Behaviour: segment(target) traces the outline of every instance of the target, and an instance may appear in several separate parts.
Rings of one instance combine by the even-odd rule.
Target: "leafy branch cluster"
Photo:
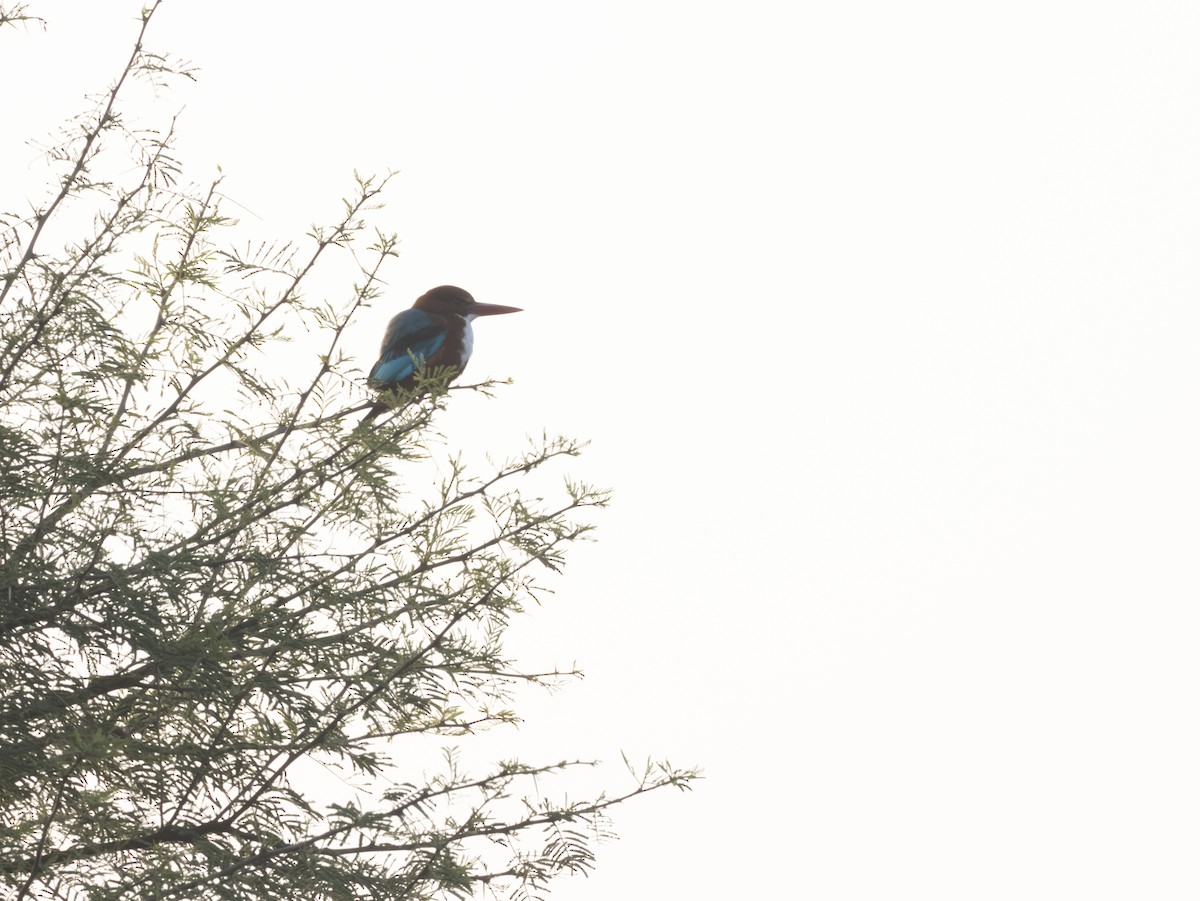
[[[39,24],[44,24],[43,20],[36,16],[29,13],[29,5],[25,3],[16,3],[8,6],[0,5],[0,27],[35,22]]]
[[[171,132],[134,131],[122,120],[122,91],[140,78],[158,86],[189,69],[142,46],[159,0],[145,10],[133,53],[113,86],[49,153],[56,181],[44,202],[0,220],[0,884],[13,896],[111,898],[423,898],[486,892],[537,895],[556,872],[587,870],[609,806],[662,786],[686,787],[695,773],[649,764],[626,791],[584,801],[543,801],[535,783],[582,763],[500,764],[483,777],[463,773],[451,754],[442,775],[398,778],[400,740],[418,734],[460,739],[487,725],[517,722],[509,703],[516,683],[552,684],[572,672],[527,672],[505,656],[501,640],[510,617],[536,596],[538,570],[560,567],[566,547],[588,535],[587,511],[606,502],[605,491],[568,482],[557,498],[528,497],[520,488],[529,473],[580,452],[576,441],[548,438],[478,478],[452,459],[430,483],[432,422],[447,399],[445,373],[428,373],[413,396],[367,427],[356,414],[372,406],[342,345],[347,323],[380,295],[382,269],[395,253],[396,239],[366,226],[387,181],[360,177],[337,222],[312,230],[305,243],[229,248],[219,182],[201,190],[181,186]],[[379,789],[323,804],[297,774],[316,762]],[[309,300],[305,289],[334,257],[351,261],[357,274],[340,302]],[[322,341],[319,356],[281,372],[288,334]],[[20,3],[0,13],[0,26],[30,18]],[[91,219],[80,240],[55,233]]]

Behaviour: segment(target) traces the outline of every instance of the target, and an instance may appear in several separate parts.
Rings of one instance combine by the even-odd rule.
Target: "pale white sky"
[[[514,377],[494,401],[461,397],[442,423],[451,442],[503,455],[546,427],[595,442],[574,473],[618,490],[595,545],[575,553],[553,601],[515,629],[514,644],[532,662],[580,663],[588,680],[554,696],[529,698],[523,732],[496,741],[531,757],[651,755],[705,767],[708,777],[690,797],[655,797],[616,812],[621,841],[602,847],[597,873],[557,884],[554,899],[791,897],[824,901],[1193,898],[1200,892],[1200,761],[1197,544],[1200,539],[1200,302],[1200,5],[1165,2],[493,2],[413,3],[169,0],[150,38],[201,66],[200,82],[164,97],[155,116],[185,107],[178,152],[197,181],[222,168],[256,235],[291,236],[334,214],[354,171],[400,170],[383,224],[404,238],[390,299],[359,324],[355,339],[369,367],[383,322],[427,288],[447,281],[526,313],[479,322],[470,377]],[[4,36],[5,120],[0,142],[5,209],[37,169],[22,139],[43,136],[111,78],[127,54],[138,4],[122,0],[34,0],[51,31]]]

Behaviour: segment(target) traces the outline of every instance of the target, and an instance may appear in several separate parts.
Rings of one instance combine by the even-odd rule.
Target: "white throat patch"
[[[473,330],[470,322],[475,318],[472,314],[463,317],[465,321],[462,340],[462,347],[460,353],[460,359],[459,363],[460,367],[465,366],[471,355],[473,350]]]

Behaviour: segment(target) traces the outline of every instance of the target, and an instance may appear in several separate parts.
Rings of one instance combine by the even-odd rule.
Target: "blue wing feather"
[[[419,309],[408,309],[394,317],[389,324],[382,343],[380,357],[369,374],[369,381],[382,386],[398,384],[407,379],[444,344],[448,333],[439,318]]]

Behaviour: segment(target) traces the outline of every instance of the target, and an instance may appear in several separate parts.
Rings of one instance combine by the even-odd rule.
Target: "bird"
[[[450,379],[457,378],[466,366],[473,349],[473,333],[471,323],[476,317],[521,312],[521,308],[497,304],[479,303],[468,291],[455,286],[443,285],[431,289],[417,299],[411,307],[392,318],[383,335],[379,358],[369,372],[367,385],[383,393],[411,389],[417,381],[417,373],[423,368],[432,369],[447,368],[452,371]],[[390,406],[381,402],[373,407],[367,418],[372,418]]]

